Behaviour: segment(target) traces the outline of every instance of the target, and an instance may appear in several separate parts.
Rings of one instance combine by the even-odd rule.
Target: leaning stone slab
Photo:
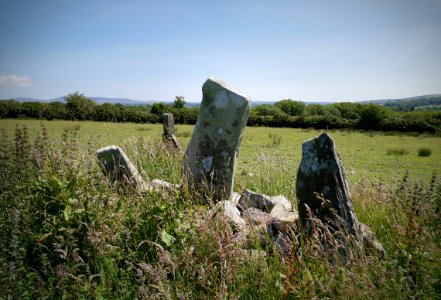
[[[249,208],[256,208],[263,211],[264,212],[269,213],[275,205],[271,197],[267,195],[263,194],[256,193],[248,189],[245,189],[242,194],[241,198],[240,198],[238,203],[238,207],[243,211]]]
[[[165,113],[162,115],[163,129],[163,140],[174,146],[175,148],[180,149],[181,149],[181,147],[175,135],[174,123],[173,114],[171,113]]]
[[[145,188],[145,184],[142,178],[136,168],[129,159],[122,149],[113,145],[111,146],[104,147],[97,150],[97,156],[100,162],[100,165],[103,172],[112,182],[127,182],[133,187],[141,189]]]
[[[348,183],[342,163],[336,150],[334,140],[325,132],[317,138],[312,139],[304,143],[302,147],[302,159],[297,174],[296,193],[298,201],[299,216],[305,226],[308,218],[307,205],[314,216],[320,219],[331,226],[339,218],[343,219],[344,225],[348,232],[357,236],[357,219],[353,208],[348,186]]]
[[[370,228],[366,225],[362,223],[358,223],[358,226],[361,237],[363,242],[363,246],[366,254],[370,255],[368,254],[378,255],[383,258],[386,258],[387,255],[385,250],[382,245],[374,236]]]
[[[206,197],[211,197],[215,201],[220,201],[224,199],[231,199],[233,184],[234,171],[241,141],[250,110],[250,98],[218,79],[209,78],[202,87],[203,97],[198,118],[184,157],[183,167],[185,176],[189,187]]]
[[[152,180],[152,181],[145,184],[145,190],[148,191],[165,192],[163,191],[173,192],[178,190],[179,186],[180,185],[174,184],[163,180],[157,179]]]

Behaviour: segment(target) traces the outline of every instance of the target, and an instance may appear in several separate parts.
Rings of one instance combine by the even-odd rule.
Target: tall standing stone
[[[302,159],[298,170],[297,177],[296,192],[298,201],[299,217],[305,225],[308,217],[306,205],[310,208],[313,215],[326,223],[330,223],[337,221],[337,217],[342,218],[348,230],[351,234],[357,235],[357,219],[353,208],[348,186],[347,178],[333,140],[327,133],[324,133],[317,138],[312,139],[304,143],[302,147]]]
[[[164,141],[169,143],[178,149],[182,149],[175,135],[174,123],[173,114],[171,113],[165,113],[162,115],[163,129],[163,139]]]
[[[232,194],[234,171],[241,141],[250,110],[250,98],[229,86],[221,80],[210,78],[202,86],[203,97],[196,125],[186,151],[183,164],[185,175],[189,186],[205,196],[210,197],[215,201],[230,199]]]
[[[133,187],[142,189],[145,188],[145,184],[142,178],[136,168],[129,159],[122,149],[116,146],[112,145],[97,150],[97,156],[100,162],[100,165],[103,172],[112,182],[127,182]]]
[[[297,175],[296,191],[298,202],[299,215],[304,225],[307,225],[308,212],[306,206],[310,208],[313,217],[321,219],[329,228],[340,229],[334,228],[337,223],[344,226],[349,233],[353,235],[358,243],[364,250],[366,254],[373,254],[385,257],[386,253],[382,245],[374,236],[369,227],[362,223],[358,222],[352,203],[349,191],[348,183],[342,163],[336,150],[334,140],[326,133],[324,133],[317,138],[312,139],[304,143],[302,147],[302,158]]]

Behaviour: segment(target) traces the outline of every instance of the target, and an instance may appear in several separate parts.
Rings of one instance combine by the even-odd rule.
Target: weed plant
[[[418,156],[423,157],[429,157],[432,153],[431,149],[427,148],[422,148],[418,149]]]
[[[441,228],[440,217],[441,182],[435,175],[430,182],[410,182],[406,176],[394,187],[362,181],[352,191],[354,203],[359,219],[371,227],[389,255],[384,259],[355,250],[347,259],[329,259],[319,239],[326,234],[332,244],[335,237],[317,222],[316,230],[307,237],[301,230],[296,234],[287,254],[280,253],[273,243],[267,243],[258,235],[249,234],[245,236],[232,226],[224,216],[191,195],[186,188],[173,192],[138,192],[112,184],[101,173],[94,154],[98,146],[89,140],[88,151],[82,151],[75,128],[66,129],[60,141],[51,140],[45,127],[32,143],[26,127],[16,127],[15,137],[8,137],[5,131],[1,131],[0,150],[0,299],[68,299],[91,298],[118,299],[235,299],[372,298],[376,299],[441,298]],[[127,139],[121,146],[140,170],[145,179],[161,178],[176,183],[181,181],[181,153],[164,147],[159,141],[141,139]],[[269,180],[265,174],[285,167],[275,157],[267,158],[252,182],[243,182],[245,186],[271,194],[289,193],[290,187],[278,185],[287,180]]]

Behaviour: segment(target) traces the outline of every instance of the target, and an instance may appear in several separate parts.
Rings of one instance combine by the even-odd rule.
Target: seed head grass
[[[18,126],[11,136],[7,130],[1,130],[0,176],[0,295],[7,299],[61,298],[150,299],[196,299],[219,298],[226,299],[369,298],[440,298],[441,240],[440,214],[441,182],[437,174],[426,180],[415,180],[408,174],[390,184],[365,177],[353,184],[352,195],[358,219],[370,227],[387,252],[386,259],[359,251],[351,240],[328,230],[319,220],[315,220],[314,230],[307,233],[301,229],[288,233],[292,242],[286,252],[281,252],[268,235],[256,228],[244,233],[233,225],[209,203],[197,199],[186,187],[168,192],[141,192],[113,184],[101,172],[94,152],[106,142],[98,138],[85,140],[82,131],[88,125],[83,122],[79,128],[69,127],[62,131],[61,138],[54,138],[44,124],[37,129]],[[284,135],[277,147],[269,147],[256,153],[259,162],[236,179],[236,190],[247,188],[271,195],[284,194],[295,204],[294,184],[296,168],[283,150],[290,140]],[[158,178],[174,183],[182,182],[182,153],[162,144],[160,134],[149,136],[127,136],[117,141],[147,181]],[[343,259],[337,247],[342,243],[348,245]],[[351,133],[338,139],[351,138]]]

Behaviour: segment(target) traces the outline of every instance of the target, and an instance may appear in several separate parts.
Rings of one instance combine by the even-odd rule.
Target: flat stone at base
[[[288,222],[292,223],[296,222],[299,218],[298,212],[294,211],[290,211],[286,210],[284,206],[280,204],[274,206],[270,213],[271,216],[276,218],[282,221],[283,222]]]
[[[239,200],[238,205],[240,209],[245,210],[253,207],[261,210],[267,213],[271,211],[274,206],[274,202],[272,200],[270,196],[263,194],[259,194],[247,189],[245,189],[240,199]]]
[[[241,196],[239,193],[235,192],[233,192],[232,195],[231,200],[233,204],[237,207],[239,201]]]
[[[272,217],[272,216],[256,208],[251,207],[253,208],[249,208],[242,213],[242,215],[244,219],[248,224],[253,225],[258,225],[263,224],[265,225],[271,221]]]
[[[241,216],[240,212],[232,202],[227,200],[228,201],[223,200],[225,201],[220,201],[216,204],[216,208],[223,212],[225,216],[229,218],[235,225],[241,228],[245,226],[246,224],[244,220]]]
[[[292,211],[294,210],[291,202],[285,197],[281,195],[277,196],[275,196],[271,197],[271,201],[273,202],[275,206],[279,205],[283,206],[284,209],[288,211]]]

